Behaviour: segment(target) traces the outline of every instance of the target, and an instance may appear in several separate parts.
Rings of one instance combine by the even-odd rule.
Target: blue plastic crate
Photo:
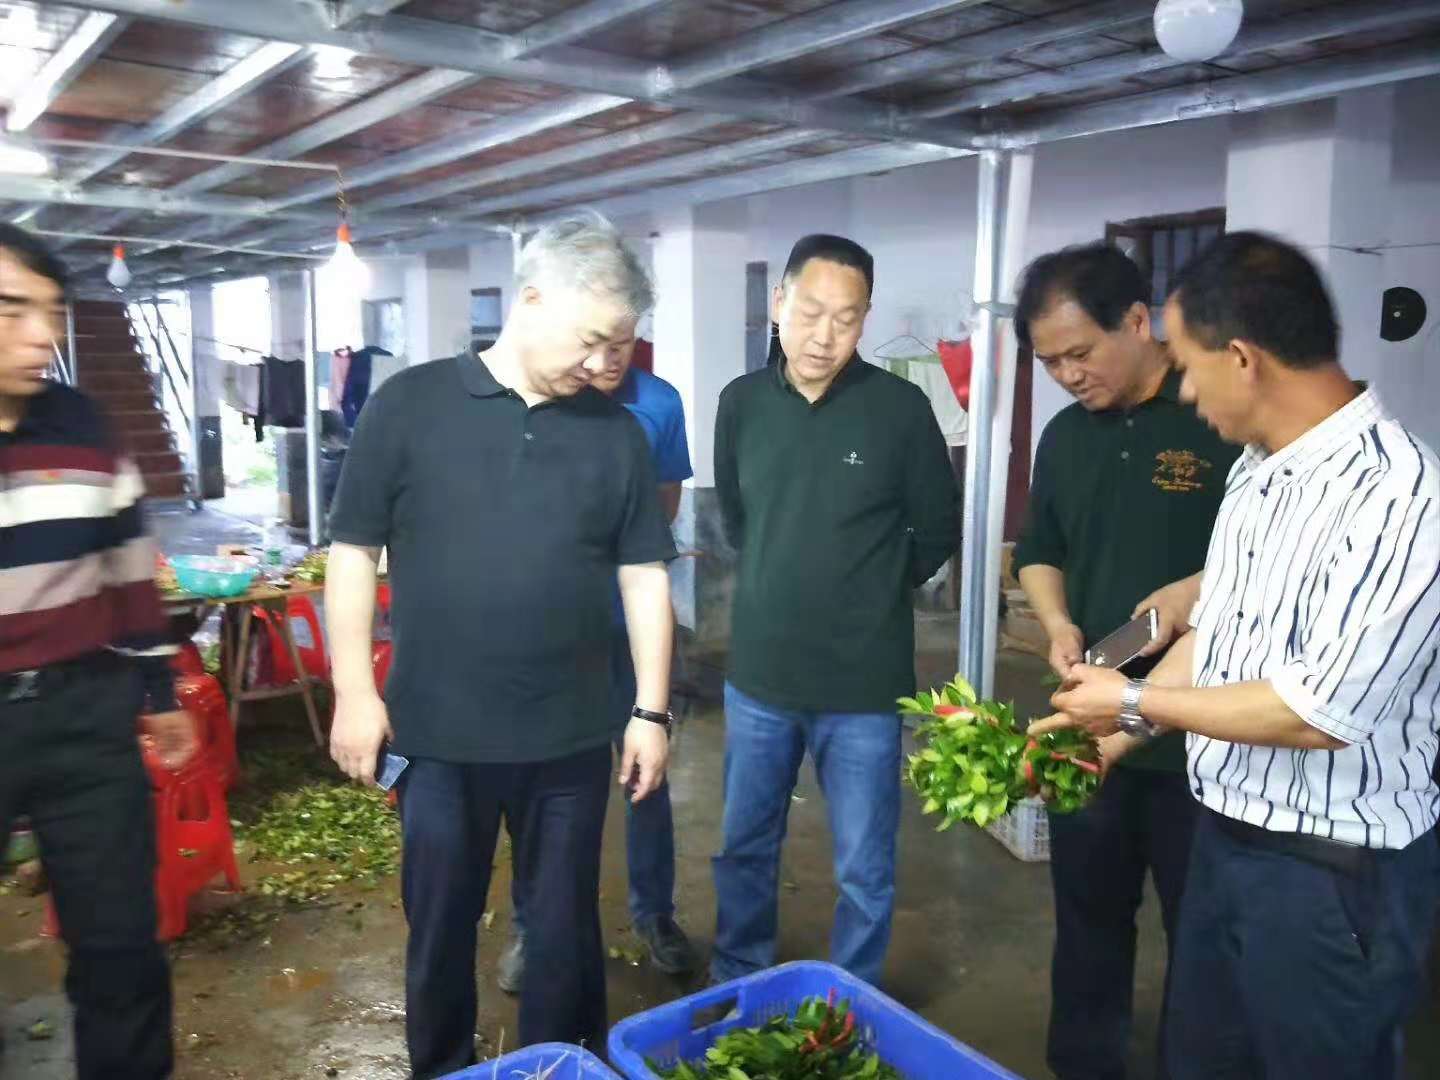
[[[612,1065],[628,1080],[655,1080],[656,1075],[645,1062],[648,1058],[663,1067],[699,1059],[723,1035],[737,1028],[758,1026],[775,1017],[794,1013],[804,999],[835,993],[836,1000],[849,1000],[862,1041],[908,1080],[1022,1080],[950,1036],[863,981],[828,963],[794,962],[735,980],[628,1018],[613,1029],[608,1040]]]
[[[446,1080],[529,1080],[536,1078],[547,1080],[621,1080],[621,1078],[590,1052],[578,1046],[560,1043],[548,1043],[535,1045],[470,1067],[450,1075]]]

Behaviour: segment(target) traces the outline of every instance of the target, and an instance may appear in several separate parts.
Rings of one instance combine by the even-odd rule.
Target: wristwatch
[[[636,706],[632,711],[632,717],[660,725],[664,728],[667,737],[670,735],[674,721],[674,716],[672,712],[656,712]]]
[[[1144,680],[1128,680],[1122,692],[1121,709],[1117,722],[1119,729],[1130,735],[1148,739],[1158,734],[1158,728],[1142,715],[1142,699],[1145,687]]]

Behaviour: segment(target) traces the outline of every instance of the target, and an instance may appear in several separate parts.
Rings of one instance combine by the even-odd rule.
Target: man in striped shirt
[[[172,1075],[171,994],[166,958],[156,939],[152,822],[149,789],[137,739],[139,716],[165,764],[178,767],[194,749],[188,717],[176,710],[163,611],[153,584],[155,549],[143,533],[140,505],[143,484],[133,464],[117,453],[95,408],[82,394],[46,379],[64,299],[65,269],[38,240],[14,226],[0,224],[0,845],[21,813],[32,821],[69,955],[66,991],[74,1008],[77,1071],[81,1078],[156,1080]]]
[[[1187,267],[1166,308],[1166,325],[1188,397],[1223,436],[1248,446],[1229,479],[1188,632],[1141,685],[1110,671],[1079,666],[1053,701],[1064,714],[1036,728],[1078,724],[1103,737],[1107,761],[1122,755],[1153,727],[1186,731],[1190,788],[1206,809],[1197,831],[1171,978],[1169,1064],[1175,1078],[1368,1079],[1401,1075],[1401,1025],[1422,1000],[1424,971],[1440,896],[1440,852],[1431,833],[1440,811],[1440,791],[1432,777],[1440,731],[1440,469],[1435,454],[1390,416],[1373,391],[1353,383],[1338,364],[1338,332],[1332,302],[1316,269],[1300,251],[1260,233],[1225,236]]]

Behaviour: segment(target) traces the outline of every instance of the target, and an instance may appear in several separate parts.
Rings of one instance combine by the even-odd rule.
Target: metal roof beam
[[[180,0],[75,0],[79,6],[307,44],[332,44],[400,63],[446,67],[505,79],[535,82],[790,125],[833,129],[885,139],[924,140],[969,149],[975,133],[964,124],[926,122],[897,109],[862,101],[815,103],[789,89],[750,79],[729,79],[710,89],[675,89],[669,68],[569,46],[548,47],[542,55],[517,59],[515,38],[459,25],[398,15],[363,19],[353,27],[332,28],[320,12],[285,0]],[[808,49],[824,48],[842,32],[815,26]]]
[[[1434,39],[1344,56],[1324,58],[1271,71],[1216,80],[1200,86],[1190,86],[1085,106],[1051,110],[1027,117],[1023,122],[1008,125],[997,139],[1003,146],[1020,147],[1088,135],[1124,130],[1207,116],[1241,113],[1326,98],[1357,89],[1440,74],[1440,49]]]
[[[475,80],[474,74],[437,69],[423,73],[344,108],[318,121],[251,151],[256,157],[277,158],[296,157],[361,130],[458,89]],[[171,190],[181,193],[193,194],[212,190],[249,174],[261,166],[242,163],[230,163],[208,170],[177,185]]]
[[[205,215],[309,221],[334,224],[334,211],[279,208],[270,200],[222,195],[188,195],[136,186],[104,185],[71,186],[61,181],[27,177],[0,175],[0,198],[73,206],[93,206],[164,215]],[[408,214],[377,215],[364,219],[379,225],[426,227],[445,225],[444,218],[416,212]]]
[[[129,24],[130,19],[111,14],[92,12],[86,16],[32,78],[27,81],[10,106],[6,121],[7,131],[23,131],[63,93]]]
[[[917,49],[892,57],[861,65],[853,70],[831,77],[814,80],[807,84],[807,92],[819,100],[854,94],[915,79],[962,64],[994,59],[1067,39],[1105,31],[1134,22],[1153,18],[1154,0],[1111,0],[1078,10],[1036,17],[1014,25],[979,32],[959,39]]]
[[[662,70],[665,87],[675,89],[687,89],[743,73],[891,29],[899,25],[973,6],[981,0],[840,0],[824,7],[756,28],[685,55]]]
[[[549,47],[571,43],[597,32],[614,23],[644,12],[671,0],[589,0],[574,7],[545,19],[513,35],[517,57],[533,54]]]
[[[1103,85],[1146,73],[1184,66],[1186,62],[1175,59],[1157,48],[1100,58],[1057,70],[1002,79],[922,100],[915,108],[922,116],[939,117],[962,111],[1007,105],[1045,94],[1068,92]],[[1346,5],[1244,26],[1232,44],[1210,63],[1223,67],[1225,60],[1268,50],[1289,48],[1341,34],[1363,33],[1409,20],[1440,17],[1440,5],[1434,0],[1389,0],[1358,5]]]

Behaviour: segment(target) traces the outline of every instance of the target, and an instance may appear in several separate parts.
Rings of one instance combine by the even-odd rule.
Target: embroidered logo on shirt
[[[859,465],[863,465],[864,461],[857,452],[852,450],[849,454],[841,458],[843,463],[854,466]]]
[[[1198,491],[1202,488],[1204,471],[1213,468],[1212,464],[1188,450],[1165,450],[1156,455],[1156,467],[1151,481],[1161,489],[1170,492],[1182,493]]]

